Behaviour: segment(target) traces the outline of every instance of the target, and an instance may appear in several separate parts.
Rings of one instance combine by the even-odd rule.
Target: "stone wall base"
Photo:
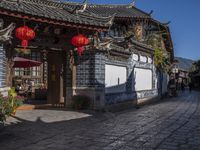
[[[69,88],[67,91],[71,93],[67,93],[66,102],[66,107],[69,107],[70,106],[72,101],[72,97],[77,95],[86,96],[90,98],[91,102],[91,109],[98,110],[100,110],[104,108],[104,90],[100,89],[90,88],[75,88],[70,92]]]
[[[154,103],[160,100],[161,99],[157,96],[152,97],[146,98],[136,100],[128,101],[116,104],[110,106],[106,106],[104,109],[105,111],[109,111],[114,112],[120,111],[128,109],[135,108],[137,109],[138,108],[141,106],[149,104]]]

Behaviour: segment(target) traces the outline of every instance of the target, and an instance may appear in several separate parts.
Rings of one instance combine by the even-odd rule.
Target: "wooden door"
[[[48,54],[48,96],[47,100],[49,104],[59,104],[64,102],[63,81],[63,72],[64,74],[63,67],[63,57],[62,52],[56,51],[49,51]]]

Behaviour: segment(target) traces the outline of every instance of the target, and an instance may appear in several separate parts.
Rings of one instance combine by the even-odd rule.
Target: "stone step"
[[[17,110],[27,110],[42,109],[57,108],[64,108],[64,103],[60,103],[62,104],[37,104],[39,105],[35,104],[37,105],[29,104],[25,104],[17,108]]]

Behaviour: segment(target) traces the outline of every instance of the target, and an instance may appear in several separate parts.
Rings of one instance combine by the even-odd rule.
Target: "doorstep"
[[[64,104],[58,104],[54,105],[50,104],[35,104],[37,105],[29,104],[25,104],[17,108],[17,110],[30,110],[39,109],[43,109],[58,108],[64,108]]]

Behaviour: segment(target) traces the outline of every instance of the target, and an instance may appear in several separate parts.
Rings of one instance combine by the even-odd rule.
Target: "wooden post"
[[[73,95],[77,94],[76,93],[76,65],[73,65],[72,70],[72,86],[73,90],[72,88],[73,92]]]

